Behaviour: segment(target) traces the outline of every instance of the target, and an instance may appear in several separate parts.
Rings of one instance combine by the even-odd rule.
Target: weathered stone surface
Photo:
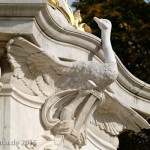
[[[119,143],[117,137],[119,133],[126,129],[131,129],[139,132],[141,128],[149,128],[149,124],[146,121],[150,115],[150,94],[150,86],[136,78],[127,71],[114,53],[112,49],[110,40],[111,24],[108,20],[95,18],[102,32],[102,40],[88,33],[77,30],[67,22],[68,21],[62,12],[47,5],[45,0],[40,0],[33,2],[25,0],[20,1],[6,0],[0,0],[0,51],[1,56],[0,113],[1,120],[0,127],[0,148],[3,150],[15,150],[20,148],[22,150],[32,149],[39,150],[49,149],[54,150],[58,149],[71,150],[75,149],[90,150],[115,150]],[[139,111],[140,115],[136,112]]]

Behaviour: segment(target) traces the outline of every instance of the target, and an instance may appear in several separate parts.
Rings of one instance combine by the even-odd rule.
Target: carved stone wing
[[[15,82],[13,83],[17,83],[18,82],[24,84],[26,88],[30,89],[30,91],[32,91],[34,95],[45,96],[47,97],[52,95],[55,91],[54,81],[57,77],[56,73],[55,73],[51,67],[51,61],[53,61],[49,59],[42,49],[33,44],[21,37],[19,37],[10,40],[7,45],[8,57],[8,59],[12,66],[13,70],[13,74]]]
[[[12,39],[8,42],[7,46],[8,56],[8,60],[11,64],[13,69],[13,76],[14,78],[12,84],[16,84],[17,88],[21,84],[20,88],[25,87],[21,90],[25,91],[24,88],[30,90],[30,93],[33,93],[33,95],[41,96],[45,96],[47,97],[51,96],[57,92],[62,90],[71,89],[84,88],[84,89],[88,88],[88,84],[86,84],[88,80],[87,76],[83,76],[83,71],[85,75],[86,75],[86,67],[85,67],[87,62],[82,63],[78,62],[73,63],[71,62],[66,62],[59,60],[59,58],[47,52],[47,54],[44,50],[30,42],[21,37],[17,37],[17,38]]]
[[[133,131],[139,132],[141,129],[146,128],[144,129],[149,129],[150,127],[149,123],[141,116],[131,108],[127,106],[121,102],[120,101],[117,96],[116,96],[112,93],[109,92],[105,90],[104,92],[106,99],[105,103],[98,108],[98,109],[93,115],[91,122],[93,124],[96,126],[98,126],[100,130],[103,130],[108,133],[112,135],[119,135],[119,133],[126,129],[135,130]]]
[[[29,89],[34,95],[39,95],[48,97],[53,95],[57,91],[65,90],[70,89],[84,89],[82,90],[92,89],[96,87],[101,91],[103,90],[114,81],[117,76],[117,68],[116,63],[107,63],[101,64],[97,62],[91,61],[80,61],[68,62],[60,60],[58,57],[48,52],[47,53],[39,47],[21,37],[12,39],[8,42],[7,46],[8,54],[8,58],[14,70],[13,74],[15,79],[14,84],[24,84],[20,88],[24,87]]]

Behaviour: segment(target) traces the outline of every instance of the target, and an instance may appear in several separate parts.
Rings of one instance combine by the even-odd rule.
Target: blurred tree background
[[[112,23],[113,27],[112,28],[112,34],[111,39],[113,48],[115,52],[129,71],[134,75],[145,82],[150,83],[150,1],[145,2],[144,0],[78,0],[71,5],[77,10],[80,9],[83,22],[88,24],[91,28],[93,34],[100,37],[100,30],[95,22],[94,23],[93,17],[95,16],[99,18],[105,18],[109,19]],[[120,145],[118,150],[150,150],[150,130],[143,130],[139,134],[132,131],[128,131],[124,133],[119,136],[120,141]]]

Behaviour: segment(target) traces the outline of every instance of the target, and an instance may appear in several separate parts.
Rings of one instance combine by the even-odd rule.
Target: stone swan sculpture
[[[45,53],[44,50],[41,49],[30,43],[26,40],[20,37],[15,39],[10,40],[7,47],[8,51],[8,55],[10,58],[10,62],[11,62],[15,72],[14,75],[22,79],[24,83],[28,86],[25,80],[26,75],[20,70],[25,69],[25,64],[19,68],[14,65],[19,62],[23,63],[25,59],[26,58],[28,60],[24,62],[29,66],[29,71],[30,71],[35,75],[40,76],[40,71],[44,73],[43,77],[45,82],[50,82],[45,78],[49,78],[49,77],[45,75],[48,74],[48,70],[52,70],[58,75],[54,77],[60,82],[56,82],[52,85],[62,89],[76,89],[78,88],[86,90],[87,89],[92,89],[95,82],[96,89],[99,91],[103,91],[108,86],[117,78],[118,72],[115,56],[111,46],[110,38],[111,28],[111,22],[105,19],[99,19],[95,17],[95,21],[97,22],[99,26],[102,31],[102,42],[103,42],[102,46],[104,50],[105,57],[105,61],[104,64],[96,63],[98,62],[88,61],[79,61],[69,62],[61,61],[58,57],[53,55],[49,53]],[[45,93],[43,89],[38,89],[45,95],[50,97],[50,91],[46,92]],[[41,92],[36,92],[35,88],[30,87],[33,92],[37,95]],[[93,81],[90,88],[86,86],[90,86],[90,84],[84,84],[88,82],[86,81]],[[29,47],[30,51],[29,50],[25,52],[25,48]],[[44,68],[47,68],[45,72],[43,72]],[[16,60],[16,63],[13,63],[13,60]],[[39,84],[37,83],[39,87],[40,88],[40,82]],[[17,56],[18,54],[20,57],[19,59]],[[21,58],[22,56],[24,59],[20,60]],[[39,60],[36,63],[35,60]],[[38,68],[35,67],[36,64]],[[63,82],[62,86],[61,82]],[[51,83],[46,83],[49,84]]]
[[[52,65],[54,69],[57,73],[58,74],[62,75],[69,76],[69,78],[67,77],[67,82],[70,86],[69,89],[73,87],[74,88],[79,88],[79,87],[85,90],[88,89],[92,89],[94,85],[98,87],[96,88],[98,91],[102,91],[113,82],[117,78],[118,72],[116,60],[111,44],[110,40],[111,28],[111,23],[109,20],[105,19],[99,19],[95,17],[96,18],[94,18],[102,32],[102,43],[103,41],[102,47],[104,51],[105,59],[105,60],[104,64],[97,63],[92,61],[81,61],[67,62],[61,61],[55,56],[50,55],[52,54],[47,54],[47,55],[52,61],[51,65]],[[94,81],[89,83],[91,83],[91,88],[90,86],[89,88],[90,84],[89,85],[88,83],[86,87],[85,84],[87,81]],[[79,77],[83,77],[81,82],[81,78],[79,80],[78,76]],[[74,78],[75,78],[75,82],[72,81],[73,78]],[[68,80],[71,77],[72,77],[72,79]],[[80,83],[84,83],[84,84],[78,84]],[[65,86],[66,88],[67,86],[67,85]]]
[[[105,60],[103,64],[92,61],[76,61],[70,62],[61,60],[56,56],[48,52],[46,52],[41,48],[28,41],[21,37],[15,38],[10,40],[7,45],[8,59],[12,66],[13,70],[13,75],[12,84],[17,87],[16,82],[21,84],[26,89],[26,92],[34,95],[43,97],[47,99],[42,109],[42,120],[46,129],[54,131],[55,135],[64,135],[64,139],[69,139],[74,149],[80,149],[86,142],[86,129],[90,119],[91,123],[108,133],[114,136],[116,136],[125,129],[131,129],[137,131],[143,128],[148,128],[150,127],[146,120],[131,108],[125,105],[112,93],[105,89],[116,80],[118,73],[117,65],[114,52],[113,52],[110,40],[111,28],[111,22],[105,19],[99,19],[95,17],[94,19],[101,30],[102,45],[103,51],[104,49]],[[95,113],[99,113],[98,118]],[[74,145],[75,145],[79,148],[75,148]],[[77,109],[80,108],[80,111]]]

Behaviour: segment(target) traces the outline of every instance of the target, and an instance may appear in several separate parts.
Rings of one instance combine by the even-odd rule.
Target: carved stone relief
[[[21,149],[22,150],[112,150],[116,150],[119,144],[118,135],[125,130],[130,129],[138,132],[143,128],[150,128],[146,120],[150,115],[150,94],[149,96],[150,89],[149,85],[137,79],[128,72],[113,52],[110,40],[111,28],[110,20],[94,18],[101,30],[101,36],[102,40],[91,34],[84,32],[86,25],[81,23],[80,11],[73,13],[69,7],[66,0],[38,0],[34,1],[26,0],[0,0],[0,50],[2,74],[0,81],[0,115],[1,121],[0,125],[0,149],[11,150]],[[5,144],[1,144],[2,139],[10,142],[15,140],[17,142],[13,145]]]
[[[39,136],[36,141],[25,146],[27,149],[44,150],[79,150],[87,143],[87,128],[89,124],[91,124],[105,133],[115,137],[121,132],[126,129],[131,129],[138,132],[143,128],[149,129],[150,126],[145,119],[136,112],[130,107],[120,101],[120,98],[116,96],[113,92],[109,90],[109,86],[115,81],[118,75],[118,70],[115,56],[110,42],[111,22],[105,19],[94,18],[102,32],[102,47],[104,51],[105,59],[104,63],[99,63],[92,61],[74,61],[70,62],[62,60],[56,56],[35,45],[27,40],[21,37],[14,38],[9,41],[7,45],[7,53],[8,59],[12,66],[13,72],[13,76],[11,80],[11,85],[16,89],[25,94],[32,96],[40,97],[44,102],[41,112],[41,117],[44,128],[48,131],[45,135]]]

